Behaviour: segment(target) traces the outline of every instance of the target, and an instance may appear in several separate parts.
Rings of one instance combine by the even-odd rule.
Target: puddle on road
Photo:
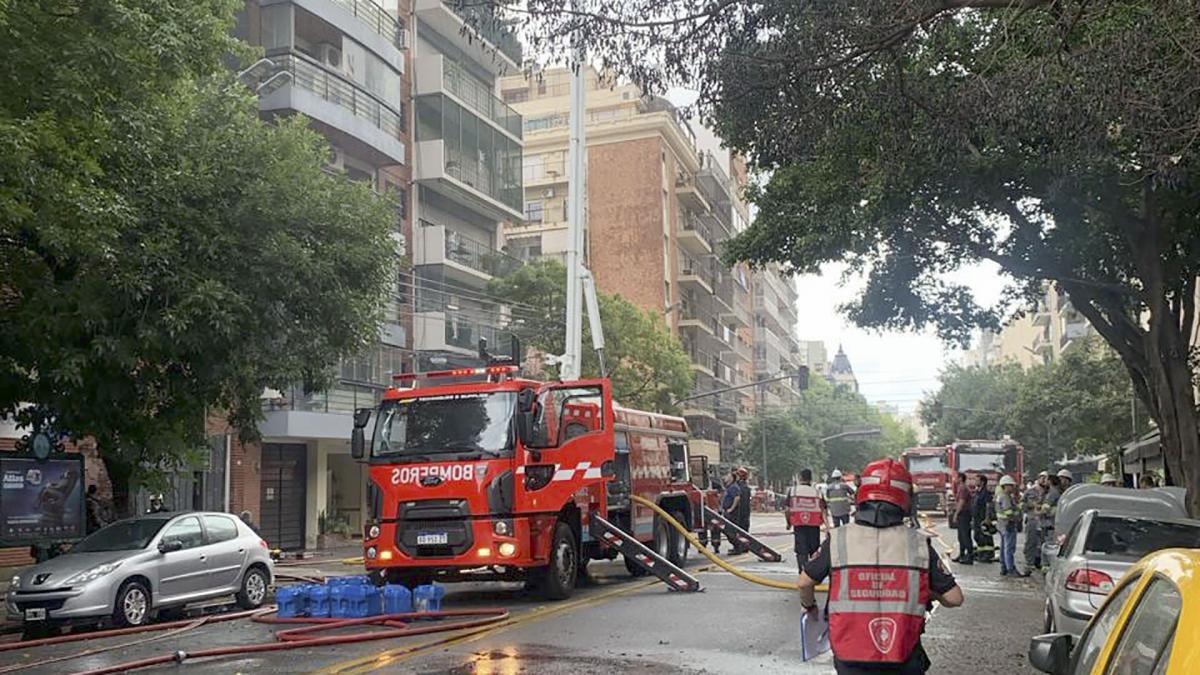
[[[554,647],[523,645],[473,653],[467,656],[447,655],[441,662],[424,667],[417,671],[421,675],[448,674],[455,675],[515,675],[523,673],[588,675],[593,674],[599,675],[619,672],[625,675],[699,675],[710,671],[678,667],[642,659],[633,653],[605,656],[564,653],[563,649]]]

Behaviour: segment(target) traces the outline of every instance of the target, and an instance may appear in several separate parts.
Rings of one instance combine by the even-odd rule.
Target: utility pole
[[[566,254],[567,282],[565,351],[560,372],[560,379],[577,379],[581,376],[582,322],[582,263],[584,232],[586,177],[586,152],[585,137],[586,115],[585,88],[585,50],[581,31],[577,31],[574,40],[573,56],[575,69],[570,82],[569,154],[568,213],[568,238]],[[582,0],[572,0],[572,9],[577,12],[583,12]]]
[[[764,489],[767,489],[768,483],[766,432],[765,401],[766,384],[764,381],[759,388],[760,396],[759,410],[760,426],[760,434],[763,466],[762,475],[762,481]]]

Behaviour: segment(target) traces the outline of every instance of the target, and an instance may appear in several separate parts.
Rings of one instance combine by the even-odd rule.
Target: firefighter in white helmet
[[[950,608],[963,604],[963,593],[922,530],[904,527],[904,518],[909,513],[911,476],[899,461],[886,459],[870,463],[862,474],[862,483],[856,495],[857,510],[852,524],[832,530],[817,554],[805,564],[798,583],[804,611],[817,612],[814,585],[829,577],[828,613],[830,642],[838,675],[926,673],[931,664],[920,642],[928,605],[935,599]]]
[[[999,488],[995,497],[995,510],[997,521],[997,527],[1001,536],[1000,560],[1001,564],[1001,576],[1021,576],[1015,565],[1016,538],[1021,526],[1021,519],[1019,506],[1020,502],[1016,482],[1011,475],[1003,475],[999,481]]]

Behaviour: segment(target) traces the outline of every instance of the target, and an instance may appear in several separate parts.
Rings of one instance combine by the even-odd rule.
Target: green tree
[[[612,382],[614,398],[622,404],[645,410],[679,413],[678,407],[674,402],[688,395],[692,386],[690,360],[676,337],[671,334],[661,314],[643,310],[622,297],[598,292],[601,319],[605,340],[605,367]],[[556,260],[542,259],[530,263],[509,275],[491,282],[489,293],[523,306],[539,308],[523,313],[522,323],[515,323],[509,328],[527,345],[549,354],[562,354],[565,349],[565,306],[566,268]],[[600,371],[598,356],[590,347],[591,334],[585,320],[583,340],[584,349],[582,371],[585,377],[599,376]]]
[[[743,439],[739,454],[745,463],[762,468],[765,449],[767,476],[771,484],[777,489],[785,489],[803,468],[810,468],[818,475],[826,463],[825,451],[813,429],[804,427],[791,410],[771,410],[753,418]]]
[[[1131,390],[1125,368],[1111,350],[1095,341],[1066,353],[1063,358],[1051,364],[1022,369],[1012,363],[987,369],[952,366],[941,373],[941,389],[924,400],[921,413],[935,443],[950,443],[957,439],[1013,437],[1026,449],[1026,467],[1031,470],[1049,469],[1053,461],[1068,456],[1114,453],[1119,444],[1131,439]]]
[[[879,452],[877,457],[887,457],[898,458],[905,449],[916,447],[918,443],[916,432],[911,427],[904,425],[891,414],[881,414],[879,418],[881,434],[876,445]]]
[[[22,402],[35,404],[16,416],[36,424],[52,417],[55,428],[76,437],[94,436],[112,482],[117,505],[123,508],[133,487],[185,462],[203,439],[206,412],[222,409],[245,435],[253,437],[263,388],[300,382],[319,387],[339,358],[360,351],[374,336],[396,259],[391,205],[368,188],[322,172],[328,146],[299,119],[272,125],[259,120],[256,100],[225,66],[230,54],[248,55],[247,47],[232,37],[238,0],[99,0],[85,3],[31,0],[0,5],[0,413],[13,414]]]

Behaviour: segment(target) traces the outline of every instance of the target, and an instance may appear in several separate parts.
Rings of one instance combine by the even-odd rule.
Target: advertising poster
[[[0,544],[14,546],[77,540],[85,535],[83,495],[82,460],[77,456],[52,458],[44,462],[28,456],[0,454]]]

